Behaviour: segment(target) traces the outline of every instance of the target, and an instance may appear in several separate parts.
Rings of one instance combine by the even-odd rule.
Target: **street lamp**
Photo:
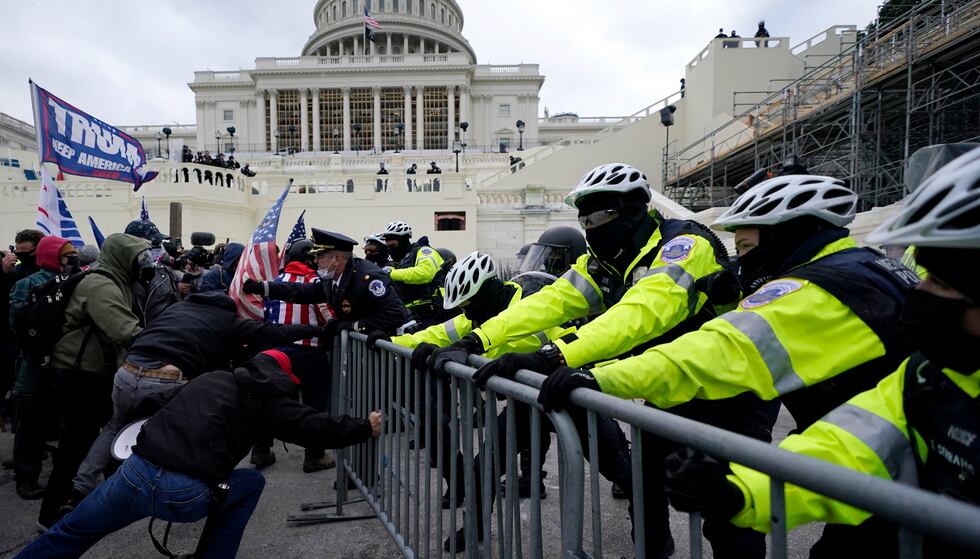
[[[216,149],[215,158],[221,152],[220,147],[220,139],[222,135],[220,131],[216,130],[215,129],[214,136],[216,140]]]
[[[468,122],[460,122],[459,127],[462,132],[460,139],[462,142],[461,146],[465,154],[465,148],[467,147],[467,143],[465,141],[465,134],[469,126]]]
[[[462,149],[462,143],[460,139],[460,128],[458,125],[454,130],[455,138],[453,142],[453,150],[452,150],[455,155],[455,172],[458,173],[459,171],[459,155]]]
[[[519,144],[518,151],[523,151],[523,135],[525,128],[525,122],[522,120],[517,120],[516,124],[519,134]]]
[[[170,155],[170,149],[169,138],[172,133],[172,131],[169,127],[165,127],[160,131],[165,135],[168,145],[168,158]]]
[[[158,158],[162,158],[161,151],[161,140],[163,137],[162,135],[159,131],[155,136],[158,146]]]
[[[356,155],[359,156],[360,141],[359,136],[363,126],[359,123],[354,123],[352,126],[353,130],[355,133],[356,142],[355,147],[356,151]]]
[[[334,140],[334,143],[335,149],[333,153],[335,154],[339,154],[338,147],[340,134],[340,130],[337,128],[333,128],[332,132],[332,136]]]
[[[669,157],[668,153],[669,147],[669,132],[670,128],[674,123],[673,113],[677,110],[674,105],[669,105],[659,111],[662,125],[666,127],[666,135],[665,144],[663,152],[662,171],[662,183],[666,185],[666,181],[668,174],[668,169],[667,169]]]
[[[235,148],[234,145],[234,135],[237,129],[233,126],[231,126],[225,129],[229,133],[231,145],[230,151],[232,158],[234,155]]]
[[[289,125],[287,129],[288,133],[288,137],[290,141],[289,151],[293,151],[291,152],[294,153],[299,150],[297,150],[294,137],[296,134],[297,129],[295,125]]]
[[[395,125],[396,135],[396,146],[395,153],[399,153],[402,143],[402,135],[406,125],[400,122]]]
[[[279,156],[280,150],[281,148],[279,143],[279,139],[281,135],[281,130],[280,128],[276,128],[273,132],[273,134],[276,139],[276,149],[275,154]]]

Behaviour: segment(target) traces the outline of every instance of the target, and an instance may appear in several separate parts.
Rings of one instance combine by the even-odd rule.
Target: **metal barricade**
[[[541,517],[540,478],[542,423],[549,420],[558,442],[560,532],[562,557],[582,557],[584,462],[580,440],[566,412],[549,413],[545,419],[536,401],[537,389],[514,381],[494,378],[482,392],[471,384],[474,368],[459,364],[448,364],[445,375],[413,370],[410,363],[411,350],[381,340],[376,350],[368,349],[361,334],[343,335],[338,354],[337,412],[363,417],[375,409],[385,413],[384,433],[376,440],[338,452],[338,515],[343,514],[347,476],[380,520],[405,557],[456,557],[456,529],[464,530],[467,557],[544,557]],[[530,424],[525,452],[530,452],[532,468],[530,511],[526,529],[522,524],[517,488],[517,407],[526,405]],[[445,480],[448,510],[443,510],[443,484]],[[508,481],[502,492],[498,480],[504,475]],[[504,408],[498,421],[498,396]],[[443,550],[443,539],[449,539],[449,550]],[[473,544],[484,534],[481,546]]]
[[[603,557],[602,501],[600,491],[598,422],[600,415],[627,424],[632,436],[632,475],[636,558],[644,558],[649,550],[644,550],[643,459],[641,432],[649,433],[761,471],[771,476],[771,513],[770,558],[788,557],[784,484],[789,483],[858,507],[900,526],[900,557],[922,557],[922,533],[980,551],[980,508],[888,480],[872,477],[660,410],[593,391],[577,389],[570,401],[584,411],[586,440],[581,440],[568,412],[544,414],[535,400],[544,377],[531,371],[519,371],[514,380],[492,377],[483,392],[472,386],[472,366],[449,363],[445,376],[411,369],[411,350],[381,340],[374,351],[366,347],[364,334],[343,334],[335,347],[333,358],[334,412],[363,417],[375,409],[385,412],[384,432],[377,440],[338,451],[336,515],[328,515],[327,522],[370,516],[345,516],[344,504],[365,500],[405,557],[456,557],[455,544],[444,552],[442,543],[461,527],[465,535],[467,557],[540,557],[560,546],[562,557]],[[540,466],[545,460],[541,443],[544,422],[549,422],[558,442],[560,544],[545,539],[543,531]],[[517,453],[531,452],[531,493],[525,526],[517,493]],[[691,558],[701,558],[703,545],[700,514],[689,514]],[[589,550],[583,542],[585,514],[591,513]],[[585,481],[583,443],[591,456],[588,488]],[[442,510],[442,480],[446,480],[448,511]],[[469,365],[479,366],[488,360],[471,355]],[[349,500],[347,486],[356,488],[361,497]],[[591,507],[585,510],[585,491],[589,492]],[[316,520],[315,516],[290,518],[297,521]],[[333,504],[306,504],[312,509]],[[504,491],[497,481],[506,476]],[[483,534],[481,546],[472,545]]]

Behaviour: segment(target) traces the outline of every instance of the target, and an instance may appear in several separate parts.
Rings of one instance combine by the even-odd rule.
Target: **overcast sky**
[[[314,31],[312,16],[315,0],[255,0],[221,1],[185,0],[18,0],[3,3],[4,35],[0,52],[0,111],[32,123],[28,78],[91,114],[115,125],[194,123],[195,111],[192,92],[187,88],[195,70],[253,69],[256,56],[298,56],[308,36]],[[790,36],[793,46],[834,24],[855,24],[862,27],[874,18],[879,0],[827,0],[804,3],[788,0],[687,0],[674,3],[646,0],[459,0],[465,19],[463,32],[477,53],[479,63],[503,64],[538,63],[545,78],[539,110],[574,111],[583,116],[618,116],[632,113],[677,90],[685,66],[722,27],[747,37],[754,34],[758,19],[764,18],[772,36]]]

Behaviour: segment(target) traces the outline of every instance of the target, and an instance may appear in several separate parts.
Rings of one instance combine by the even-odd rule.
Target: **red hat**
[[[275,360],[283,372],[287,374],[295,385],[300,385],[300,380],[293,374],[292,369],[291,360],[286,354],[279,350],[272,349],[272,350],[261,351],[261,354],[269,356]]]

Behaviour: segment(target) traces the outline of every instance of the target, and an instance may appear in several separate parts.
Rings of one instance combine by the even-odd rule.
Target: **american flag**
[[[61,237],[71,242],[74,246],[79,247],[84,245],[76,223],[63,197],[46,168],[42,164],[41,173],[41,186],[36,221],[37,227],[47,235],[53,235]]]
[[[370,16],[368,7],[365,4],[364,11],[364,22],[366,26],[371,27],[377,29],[381,29],[383,28],[375,19]]]
[[[146,202],[145,196],[141,198],[141,202],[140,221],[144,223],[150,222],[150,218],[147,207]]]
[[[262,321],[264,312],[262,295],[244,294],[241,289],[245,279],[252,279],[260,281],[270,281],[277,276],[279,268],[279,258],[275,242],[279,219],[284,201],[291,185],[287,185],[275,204],[270,208],[265,217],[251,236],[240,261],[229,289],[229,295],[236,301],[238,314],[244,318]]]
[[[306,238],[306,230],[304,218],[305,214],[305,210],[303,210],[298,218],[281,251],[279,257],[282,266],[285,266],[285,254],[291,244],[295,242]]]

